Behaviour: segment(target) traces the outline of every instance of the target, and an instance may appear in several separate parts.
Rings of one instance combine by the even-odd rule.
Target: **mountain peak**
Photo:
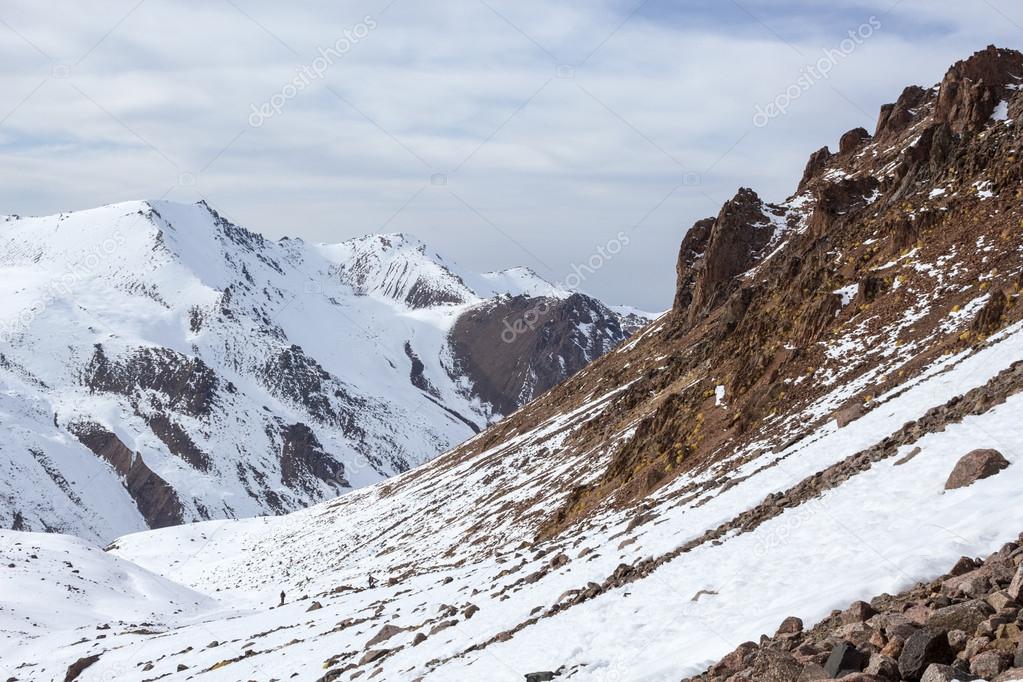
[[[1010,89],[1016,89],[1023,78],[1023,53],[1010,49],[1001,49],[992,45],[953,65],[946,74],[940,85],[935,114],[936,119],[946,123],[957,133],[977,130],[990,120],[996,109],[1008,97]]]

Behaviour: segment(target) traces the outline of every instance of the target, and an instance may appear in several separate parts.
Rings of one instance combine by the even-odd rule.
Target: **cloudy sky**
[[[374,232],[411,232],[465,268],[480,271],[526,264],[553,281],[561,281],[622,231],[629,244],[579,287],[608,301],[659,310],[671,304],[678,241],[695,220],[715,213],[739,186],[751,186],[770,201],[790,195],[809,153],[858,125],[873,131],[879,105],[894,100],[906,84],[935,84],[951,63],[990,43],[1023,48],[1023,4],[1012,0],[780,0],[432,0],[348,0],[288,2],[261,0],[105,0],[101,3],[49,0],[4,0],[0,16],[0,214],[48,214],[136,198],[205,199],[236,222],[275,239],[286,234],[326,242]],[[785,114],[764,114],[773,101],[785,105]]]

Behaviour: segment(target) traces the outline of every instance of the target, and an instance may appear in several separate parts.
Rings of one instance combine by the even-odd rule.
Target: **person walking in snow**
[[[368,585],[370,589],[375,588],[377,584],[377,580],[371,575],[369,575],[368,578]]]
[[[283,606],[285,603],[285,598],[286,596],[284,591],[283,590],[280,594],[280,601],[279,606]]]

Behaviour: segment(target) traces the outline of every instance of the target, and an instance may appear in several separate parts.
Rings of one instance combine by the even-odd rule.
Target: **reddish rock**
[[[1010,91],[1007,86],[1016,84],[1016,76],[1023,72],[1023,55],[1016,51],[990,47],[952,66],[945,76],[940,86],[935,112],[935,119],[948,123],[954,133],[974,132],[989,122],[996,107]]]
[[[977,481],[995,475],[1010,465],[1001,453],[992,449],[978,449],[967,454],[958,461],[945,484],[945,491],[969,486]]]
[[[712,673],[720,676],[726,673],[735,673],[745,668],[758,648],[756,644],[752,642],[746,642],[741,644],[734,650],[723,658],[720,662],[711,668]]]
[[[876,612],[871,605],[863,601],[856,601],[847,610],[843,612],[841,618],[843,623],[847,624],[856,623],[861,623],[867,620],[876,614]]]
[[[970,661],[970,670],[973,674],[986,679],[991,679],[1010,668],[1011,663],[1010,658],[1006,655],[997,651],[988,651],[979,654]]]
[[[753,190],[742,187],[731,200],[725,203],[711,229],[704,254],[698,265],[688,315],[689,324],[694,323],[726,299],[738,284],[737,277],[748,270],[755,262],[755,258],[767,244],[774,232],[774,225],[764,212],[764,204]]]
[[[844,155],[848,154],[859,148],[862,144],[870,139],[870,135],[866,129],[860,127],[849,131],[841,137],[840,142],[839,154]]]
[[[797,191],[802,192],[806,185],[820,174],[827,166],[832,157],[830,149],[826,146],[813,153],[807,163]]]
[[[896,103],[883,105],[879,117],[875,133],[875,140],[897,134],[903,131],[913,120],[914,112],[926,99],[927,91],[918,86],[910,86],[903,91]]]
[[[797,634],[802,632],[804,625],[802,620],[797,617],[788,617],[782,622],[777,631],[776,636],[789,635]]]

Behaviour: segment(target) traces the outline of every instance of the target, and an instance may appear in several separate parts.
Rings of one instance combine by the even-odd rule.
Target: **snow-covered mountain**
[[[121,537],[102,555],[74,539],[0,530],[0,630],[0,674],[27,680],[236,680],[582,682],[802,682],[840,678],[860,682],[1009,681],[1023,679],[1023,428],[1023,165],[1023,53],[990,48],[952,67],[938,88],[909,88],[882,112],[873,136],[860,128],[842,135],[839,149],[814,152],[794,196],[774,205],[743,188],[714,216],[697,222],[681,242],[674,307],[628,341],[459,447],[411,471],[291,515],[184,525]]]
[[[205,203],[131,202],[43,218],[5,217],[0,224],[0,425],[0,525],[10,528],[67,532],[98,541],[136,530],[191,521],[288,512],[410,469],[467,438],[535,396],[535,383],[503,386],[514,398],[479,388],[461,367],[481,364],[461,346],[454,352],[448,333],[463,315],[479,316],[508,300],[531,305],[549,299],[553,308],[603,318],[600,328],[580,319],[563,342],[542,348],[548,355],[575,357],[574,346],[605,353],[645,319],[613,312],[595,300],[561,291],[524,269],[479,276],[462,275],[415,239],[402,234],[369,236],[334,245],[309,244],[299,239],[268,240],[228,221]],[[546,389],[582,366],[577,358],[547,373]],[[536,362],[530,350],[498,343],[524,367]],[[523,339],[538,337],[557,319],[553,314]]]

